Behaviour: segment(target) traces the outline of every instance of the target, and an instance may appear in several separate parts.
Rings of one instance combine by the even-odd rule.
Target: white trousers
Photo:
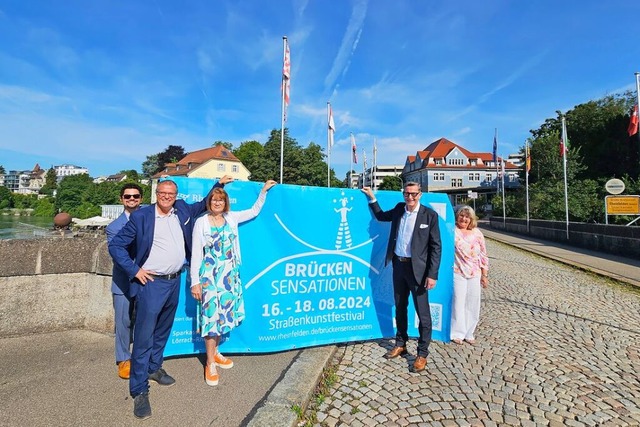
[[[454,273],[453,287],[454,286],[452,314],[451,321],[451,339],[474,339],[474,333],[479,320],[481,301],[481,291],[480,276],[468,279],[460,275]]]

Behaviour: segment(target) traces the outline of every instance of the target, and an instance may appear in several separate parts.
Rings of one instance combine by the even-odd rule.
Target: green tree
[[[33,214],[34,216],[43,217],[48,217],[53,218],[56,212],[54,199],[49,197],[45,197],[47,198],[39,199],[34,209]]]
[[[1,165],[0,166],[0,174],[5,174],[6,172],[5,168]]]
[[[45,185],[39,190],[40,194],[48,195],[52,195],[54,190],[57,188],[57,178],[56,173],[54,168],[49,168],[45,176]]]
[[[161,171],[166,163],[174,163],[185,157],[186,153],[182,146],[173,145],[169,145],[165,150],[159,153],[147,156],[145,162],[143,162],[142,167],[143,175],[148,178]]]
[[[233,153],[251,173],[250,179],[256,181],[256,173],[261,166],[262,159],[264,155],[264,146],[257,141],[253,140],[251,141],[246,141],[241,143],[239,147],[232,151]]]
[[[71,216],[75,218],[84,219],[89,218],[95,216],[99,216],[101,213],[101,208],[92,204],[88,202],[83,202],[79,205],[75,206],[71,208],[68,212]]]
[[[84,202],[95,185],[87,174],[80,174],[76,175],[67,176],[59,183],[56,198],[56,209],[60,211],[70,213]]]
[[[212,147],[214,147],[217,145],[221,145],[233,152],[233,144],[229,142],[219,141],[220,140],[216,141],[212,144]]]
[[[136,170],[131,169],[129,170],[121,170],[118,174],[126,175],[128,180],[132,181],[137,182],[140,180],[140,176]]]
[[[142,164],[142,172],[143,176],[149,178],[155,174],[158,170],[158,154],[154,154],[146,157],[146,160]]]
[[[13,208],[13,193],[7,188],[3,186],[0,186],[0,209],[4,209]]]
[[[13,194],[13,207],[19,209],[30,209],[35,207],[37,202],[37,196],[30,194]]]
[[[378,188],[380,190],[388,190],[397,191],[402,190],[402,179],[398,176],[385,176],[382,181]]]

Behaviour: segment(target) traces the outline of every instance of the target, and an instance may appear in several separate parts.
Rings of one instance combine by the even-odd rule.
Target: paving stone
[[[640,325],[640,294],[568,267],[489,241],[488,248],[492,264],[492,286],[483,292],[481,319],[477,333],[479,342],[474,346],[455,346],[438,342],[432,342],[428,373],[418,374],[410,373],[406,366],[412,359],[385,360],[381,355],[395,343],[388,339],[341,344],[334,359],[338,369],[338,381],[332,387],[328,397],[316,410],[317,420],[330,427],[361,423],[365,426],[382,425],[415,426],[462,425],[536,425],[561,426],[640,425],[640,385],[636,377],[640,369],[640,350],[636,344],[637,335],[629,325]],[[408,349],[415,356],[417,342],[409,340]]]

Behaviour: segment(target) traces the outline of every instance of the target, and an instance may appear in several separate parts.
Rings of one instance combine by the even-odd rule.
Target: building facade
[[[507,160],[499,157],[494,161],[492,153],[474,153],[451,141],[441,137],[422,150],[413,155],[408,156],[402,172],[403,182],[415,182],[419,183],[423,192],[439,192],[448,194],[453,205],[466,202],[470,194],[475,194],[483,196],[488,204],[502,185],[503,167],[504,169],[504,183],[505,191],[520,188],[519,175],[520,168]]]
[[[72,165],[66,164],[64,165],[53,166],[56,174],[57,181],[58,183],[67,176],[82,174],[89,174],[89,170],[83,167]]]
[[[26,170],[22,171],[12,170],[2,176],[2,185],[3,185],[12,192],[20,194],[39,194],[40,189],[45,185],[46,170],[40,168],[40,167],[37,163],[32,171]]]
[[[358,187],[368,186],[375,190],[380,186],[385,177],[392,176],[401,177],[404,168],[403,165],[376,165],[366,170],[365,173],[359,176]]]

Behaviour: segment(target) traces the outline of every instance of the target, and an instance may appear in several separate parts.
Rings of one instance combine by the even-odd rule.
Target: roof
[[[486,163],[493,161],[493,153],[478,152],[480,153],[471,152],[463,147],[445,138],[439,138],[430,144],[423,150],[419,151],[413,156],[407,156],[407,162],[413,162],[418,156],[422,159],[425,166],[429,164],[429,159],[442,159],[448,156],[456,148],[466,157],[473,160],[481,160],[483,164],[478,164],[474,166],[470,165],[450,165],[444,164],[434,165],[432,162],[429,168],[462,168],[467,169],[471,168],[486,169]],[[519,167],[505,159],[505,169],[517,169]],[[498,159],[502,159],[500,156]]]
[[[163,170],[155,174],[152,178],[158,178],[165,175],[174,176],[184,176],[194,170],[201,165],[213,159],[223,160],[241,163],[239,159],[228,149],[223,144],[218,144],[212,147],[191,152],[176,163],[166,163]]]

